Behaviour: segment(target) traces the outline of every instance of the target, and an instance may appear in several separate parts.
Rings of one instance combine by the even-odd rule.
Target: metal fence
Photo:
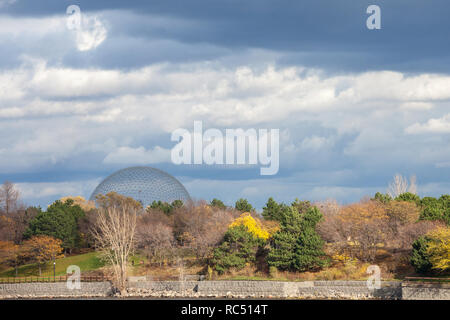
[[[50,276],[40,277],[36,276],[22,277],[8,277],[0,278],[0,284],[6,283],[10,284],[11,283],[26,283],[49,282],[67,282],[69,275],[65,275],[63,276]],[[80,276],[80,282],[97,282],[107,281],[111,280],[104,276]]]
[[[412,282],[431,283],[435,283],[437,282],[442,283],[446,283],[450,282],[450,277],[446,278],[430,277],[405,277],[405,282]]]

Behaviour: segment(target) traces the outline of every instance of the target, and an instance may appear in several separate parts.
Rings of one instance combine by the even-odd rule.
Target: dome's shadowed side
[[[95,200],[98,194],[106,194],[113,191],[124,196],[130,197],[141,202],[144,208],[151,204],[154,201],[161,201],[170,203],[175,200],[181,200],[185,203],[190,201],[190,196],[184,187],[177,179],[161,170],[149,167],[132,167],[117,171],[108,177],[100,183],[91,195],[90,200]]]

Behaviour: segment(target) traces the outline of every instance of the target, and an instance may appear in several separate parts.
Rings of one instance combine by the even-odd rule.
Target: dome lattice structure
[[[131,197],[140,202],[144,208],[148,206],[154,201],[159,201],[171,203],[175,200],[181,200],[184,204],[191,200],[187,191],[181,183],[176,178],[161,170],[149,167],[130,167],[116,172],[106,178],[99,184],[91,195],[90,200],[95,201],[97,195],[101,194],[105,195],[112,191],[124,196]]]

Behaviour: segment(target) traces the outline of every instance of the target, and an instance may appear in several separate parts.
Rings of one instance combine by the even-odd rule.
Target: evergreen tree
[[[413,248],[410,261],[412,265],[418,273],[425,274],[430,272],[432,267],[432,262],[431,264],[428,249],[428,244],[431,240],[425,236],[419,238],[414,242],[412,246]]]
[[[242,198],[237,201],[236,201],[235,205],[235,209],[242,212],[249,212],[254,211],[254,210],[251,204],[245,199]]]
[[[327,264],[326,258],[323,248],[324,243],[315,230],[316,224],[321,220],[322,215],[318,209],[314,207],[307,208],[309,202],[304,202],[296,201],[297,206],[286,207],[282,211],[280,222],[281,226],[280,230],[274,234],[267,260],[270,266],[274,266],[280,269],[301,271],[312,270],[323,267]],[[306,210],[304,213],[298,212]]]
[[[263,209],[262,216],[263,216],[265,220],[271,220],[280,221],[281,217],[281,208],[282,204],[278,204],[272,197],[270,197],[267,202],[265,207]]]
[[[413,193],[409,192],[406,192],[399,195],[395,198],[395,200],[400,201],[409,201],[413,202],[420,203],[420,197],[417,195]]]
[[[210,206],[215,207],[219,209],[226,209],[226,208],[225,204],[220,200],[215,198],[210,202]]]
[[[311,209],[311,205],[310,201],[304,200],[306,201],[302,201],[297,198],[296,198],[294,202],[290,205],[294,208],[301,214],[304,214],[310,207]]]
[[[389,203],[392,199],[390,195],[388,194],[383,194],[379,192],[376,192],[375,196],[371,200],[379,201],[380,202],[384,204],[385,204]]]
[[[244,268],[247,263],[255,262],[256,254],[260,246],[264,245],[264,240],[255,236],[243,225],[239,225],[228,229],[220,246],[214,250],[212,262],[216,270],[221,274],[231,268],[240,269]]]
[[[41,212],[32,220],[31,220],[28,228],[24,234],[25,238],[29,238],[33,236],[45,235],[53,237],[62,241],[62,248],[70,250],[79,246],[80,236],[78,230],[78,221],[86,215],[79,205],[74,205],[73,200],[69,199],[64,202],[64,203],[58,200],[48,207],[47,212]]]

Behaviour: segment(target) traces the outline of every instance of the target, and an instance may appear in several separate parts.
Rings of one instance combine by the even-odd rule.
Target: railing
[[[412,282],[431,283],[445,283],[450,282],[450,278],[446,278],[430,277],[405,277],[405,279],[404,280],[408,282]]]
[[[66,282],[71,275],[65,275],[63,276],[54,276],[56,277],[50,276],[40,277],[36,276],[22,277],[10,277],[0,278],[0,284],[9,283],[7,284],[14,283],[24,283],[47,282]],[[80,276],[80,282],[96,282],[109,281],[108,277],[102,276]]]

